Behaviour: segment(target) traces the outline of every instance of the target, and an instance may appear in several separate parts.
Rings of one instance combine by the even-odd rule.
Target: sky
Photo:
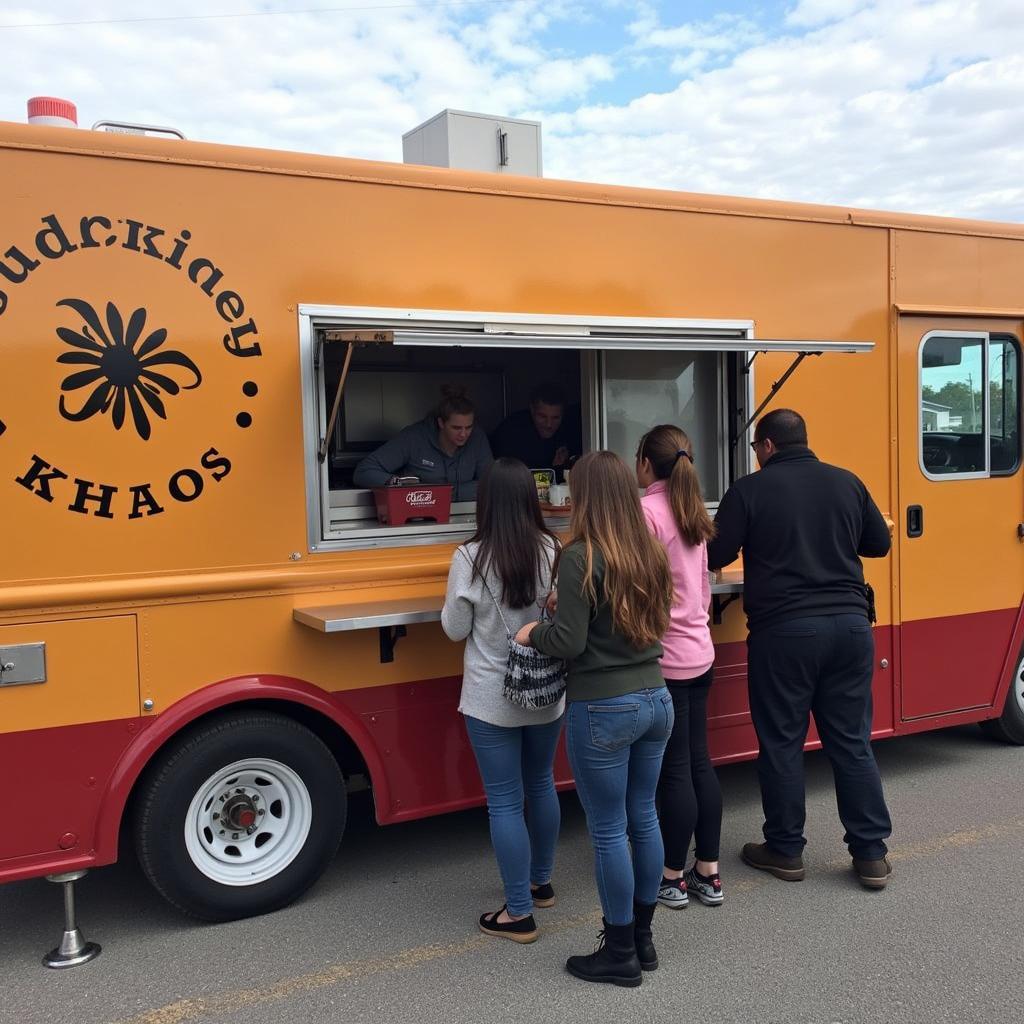
[[[1024,0],[611,0],[177,0],[71,0],[35,5],[5,0],[0,5],[0,119],[24,121],[27,97],[52,94],[76,101],[81,126],[108,119],[174,126],[191,139],[400,162],[402,134],[446,107],[542,121],[545,177],[1011,221],[1024,221]]]

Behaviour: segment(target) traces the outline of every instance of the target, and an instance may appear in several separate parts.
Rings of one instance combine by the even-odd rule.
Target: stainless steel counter
[[[428,596],[404,597],[368,602],[298,607],[293,610],[293,617],[296,622],[323,633],[334,633],[375,628],[379,630],[382,662],[392,662],[395,641],[406,633],[407,625],[440,620],[444,598],[442,594]],[[711,573],[712,621],[720,624],[723,610],[741,595],[743,590],[743,575],[741,569]]]
[[[401,598],[356,604],[344,604],[295,608],[293,614],[295,621],[322,632],[328,633],[394,626],[431,621],[439,621],[444,600],[443,594],[438,596]]]
[[[710,573],[710,588],[712,597],[711,618],[713,624],[720,624],[725,608],[739,598],[743,591],[743,572],[741,568],[732,570],[722,570]]]

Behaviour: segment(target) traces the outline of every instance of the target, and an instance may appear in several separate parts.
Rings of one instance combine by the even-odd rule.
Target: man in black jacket
[[[756,425],[753,446],[761,471],[738,480],[723,497],[716,518],[717,535],[708,545],[708,564],[713,570],[729,564],[743,551],[745,608],[748,616],[748,680],[751,714],[760,744],[758,768],[765,818],[763,843],[746,843],[741,854],[748,864],[786,880],[802,880],[805,812],[803,750],[812,710],[822,745],[833,767],[838,809],[856,874],[867,888],[884,888],[891,870],[885,842],[892,830],[876,762],[870,745],[874,646],[869,616],[869,600],[860,557],[883,557],[891,549],[888,527],[863,483],[852,472],[820,462],[809,448],[805,422],[797,412],[781,408],[765,415]]]
[[[565,392],[561,385],[552,382],[538,386],[531,395],[529,407],[512,414],[498,426],[491,438],[491,447],[495,457],[511,457],[519,459],[531,468],[565,469],[571,458],[582,453],[573,420],[578,423],[579,415],[566,417],[567,409]]]

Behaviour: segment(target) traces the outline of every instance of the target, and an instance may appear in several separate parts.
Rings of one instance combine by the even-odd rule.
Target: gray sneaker
[[[688,891],[693,893],[700,902],[706,906],[719,906],[723,904],[724,898],[720,877],[717,873],[707,878],[698,874],[694,865],[683,875]]]
[[[681,877],[677,879],[669,879],[662,877],[657,902],[663,906],[673,909],[683,909],[689,905],[689,899],[685,877]]]

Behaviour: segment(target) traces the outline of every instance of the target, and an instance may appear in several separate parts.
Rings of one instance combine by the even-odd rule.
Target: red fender
[[[345,707],[333,701],[331,695],[303,680],[277,675],[249,675],[221,681],[191,693],[153,719],[140,720],[149,724],[123,753],[112,774],[97,816],[95,838],[95,862],[101,865],[116,861],[119,829],[132,788],[158,749],[182,729],[210,712],[250,700],[287,702],[303,705],[337,724],[351,739],[365,761],[380,806],[390,806],[390,787],[382,760],[370,734],[359,718]]]
[[[1024,643],[1024,599],[1018,612],[1000,679],[1000,683],[993,708],[996,718],[1002,713]]]

